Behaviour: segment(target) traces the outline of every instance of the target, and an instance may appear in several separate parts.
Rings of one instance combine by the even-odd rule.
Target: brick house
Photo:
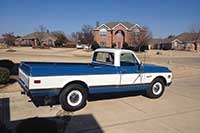
[[[162,39],[155,39],[151,41],[153,42],[152,45],[153,45],[152,47],[156,49],[172,50],[170,49],[178,50],[195,51],[200,51],[200,33],[192,33],[184,32],[186,33],[181,33],[181,34],[174,37]],[[160,41],[155,41],[158,40]]]
[[[126,42],[129,44],[131,44],[131,34],[137,35],[140,31],[144,30],[140,25],[131,23],[129,22],[111,22],[104,24],[99,25],[97,21],[97,23],[96,26],[93,31],[94,35],[94,39],[100,46],[101,47],[112,47],[112,44],[115,43],[117,48],[122,48],[123,43]]]
[[[38,44],[37,45],[37,40],[38,32],[35,32],[30,34],[20,37],[22,38],[17,38],[15,42],[15,45],[20,46],[37,46]],[[42,34],[41,38],[42,44],[40,45],[45,46],[55,47],[55,42],[57,39],[55,36],[50,33],[46,32],[45,32],[43,33]]]

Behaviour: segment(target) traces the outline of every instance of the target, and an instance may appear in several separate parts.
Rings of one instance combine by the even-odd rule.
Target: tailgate
[[[26,64],[22,62],[20,65],[19,70],[19,77],[20,81],[24,82],[22,83],[26,85],[26,87],[29,87],[29,76],[30,70],[28,66],[26,66]]]
[[[22,69],[19,69],[19,78],[28,88],[29,84],[29,76],[24,73]]]

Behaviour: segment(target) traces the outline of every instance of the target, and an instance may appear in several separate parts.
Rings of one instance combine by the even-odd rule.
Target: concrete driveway
[[[7,93],[1,93],[0,96],[2,98],[9,98],[9,103],[10,105],[7,112],[8,114],[10,112],[9,124],[11,129],[14,124],[28,118],[38,117],[40,118],[51,119],[53,118],[61,128],[67,132],[117,132],[121,133],[124,132],[170,132],[168,133],[177,132],[196,132],[196,133],[200,131],[200,92],[200,76],[196,77],[184,78],[175,79],[172,85],[168,88],[163,96],[159,99],[150,99],[140,95],[140,92],[135,92],[127,94],[117,96],[113,95],[111,99],[106,99],[106,96],[98,98],[92,99],[85,108],[79,111],[73,113],[65,112],[61,110],[60,106],[54,106],[53,108],[47,107],[41,107],[37,108],[30,102],[28,102],[28,98],[26,96],[22,96],[19,92]],[[16,83],[10,87],[18,87],[20,86]],[[70,119],[64,120],[63,118],[70,115]],[[58,124],[62,123],[61,126]]]

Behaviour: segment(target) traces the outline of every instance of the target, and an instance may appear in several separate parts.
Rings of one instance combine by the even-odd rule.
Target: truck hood
[[[150,64],[144,64],[143,67],[143,72],[148,73],[156,73],[163,72],[167,72],[171,73],[171,70],[169,68],[161,66]]]

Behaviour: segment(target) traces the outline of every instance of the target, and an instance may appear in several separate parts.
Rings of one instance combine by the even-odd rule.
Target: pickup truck
[[[130,51],[131,50],[115,49],[101,48],[94,51],[91,63],[67,63],[45,62],[21,62],[19,68],[19,83],[23,89],[23,93],[30,97],[32,101],[37,101],[39,98],[45,101],[47,105],[49,100],[56,97],[64,110],[69,111],[74,111],[78,110],[82,108],[86,105],[88,96],[94,94],[99,93],[103,93],[109,95],[109,93],[118,92],[132,91],[137,90],[144,90],[146,95],[150,98],[157,98],[161,97],[165,89],[165,86],[169,86],[172,82],[172,72],[166,67],[159,66],[148,64],[143,64],[137,57],[134,52]]]

